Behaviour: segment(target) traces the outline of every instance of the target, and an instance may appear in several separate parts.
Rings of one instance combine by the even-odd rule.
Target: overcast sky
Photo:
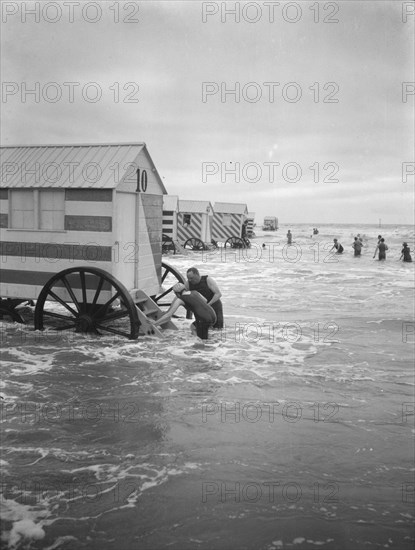
[[[2,145],[33,144],[145,142],[169,194],[188,199],[246,203],[260,223],[265,215],[276,215],[282,223],[379,223],[413,223],[414,193],[414,2],[369,1],[326,2],[156,2],[2,2]]]

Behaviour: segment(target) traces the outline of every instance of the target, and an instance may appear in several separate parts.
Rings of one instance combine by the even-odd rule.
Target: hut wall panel
[[[29,285],[12,283],[14,284],[2,283],[1,287],[1,294],[2,298],[16,298],[36,300],[38,297],[43,287],[43,284],[37,284]],[[45,279],[46,281],[51,278],[45,275]]]
[[[151,195],[142,193],[137,195],[137,229],[136,233],[139,246],[139,256],[140,260],[138,266],[137,287],[150,295],[158,294],[160,288],[161,270],[161,248],[163,195]]]
[[[111,202],[113,193],[111,189],[65,189],[65,201],[74,201],[82,203],[85,202]]]
[[[162,226],[162,233],[171,236],[173,240],[177,240],[177,212],[173,211],[163,211]]]
[[[223,227],[223,218],[224,214],[220,213],[215,213],[213,217],[212,232],[214,240],[220,240],[224,241],[233,236],[240,237],[241,235],[242,216],[237,214],[230,214],[231,218],[231,226],[227,227]],[[225,214],[225,216],[229,216],[229,214]]]
[[[204,242],[204,236],[202,230],[202,213],[191,213],[181,212],[178,214],[177,233],[177,238],[180,243],[184,243],[187,239],[192,238],[196,238],[200,239]],[[183,227],[184,215],[191,214],[191,222],[190,226]]]
[[[10,275],[10,273],[15,273],[17,277],[23,278],[21,282],[30,286],[36,282],[31,279],[31,272],[47,273],[51,273],[55,274],[63,270],[76,267],[94,267],[103,269],[110,273],[111,266],[110,262],[101,261],[79,262],[58,258],[54,260],[42,258],[27,259],[22,263],[18,257],[13,257],[9,256],[6,261],[1,264],[1,272],[2,289],[1,293],[3,294],[3,282],[10,284],[14,282]],[[6,271],[8,274],[6,279]]]
[[[202,220],[201,238],[203,242],[210,243],[211,241],[211,233],[209,220],[209,216],[207,215],[203,215]]]
[[[0,213],[3,214],[8,214],[9,208],[9,203],[7,199],[7,198],[5,199],[1,199],[0,202]]]
[[[112,232],[112,216],[69,216],[65,215],[65,229],[71,231],[82,231],[105,232]]]
[[[18,258],[20,262],[24,263],[34,261],[38,262],[45,261],[52,263],[59,260],[82,261],[85,263],[99,261],[111,262],[115,253],[110,246],[101,246],[94,244],[86,244],[82,245],[74,243],[70,244],[65,244],[53,242],[46,243],[36,242],[36,243],[9,241],[0,241],[0,254],[2,263],[6,262],[8,258]]]
[[[113,233],[115,242],[114,246],[117,252],[115,260],[113,264],[113,275],[127,287],[127,289],[131,289],[135,287],[138,256],[138,252],[136,244],[135,235],[136,197],[136,193],[116,193],[114,221]]]
[[[108,246],[112,247],[114,244],[114,238],[112,233],[105,232],[57,231],[43,231],[2,229],[0,232],[0,241],[23,243],[51,243],[63,245],[67,244],[71,245],[86,246]]]
[[[111,217],[112,215],[113,204],[110,202],[95,202],[65,201],[65,215],[100,216],[107,216]]]

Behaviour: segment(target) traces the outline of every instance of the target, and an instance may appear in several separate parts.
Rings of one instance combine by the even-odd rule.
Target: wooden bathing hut
[[[211,233],[211,218],[213,210],[210,201],[186,200],[179,200],[179,210],[177,218],[177,240],[186,248],[194,250],[201,250],[206,248],[206,245],[211,243],[212,236]]]
[[[26,300],[36,300],[35,328],[41,329],[48,325],[58,330],[75,330],[79,332],[112,333],[136,339],[139,327],[147,334],[155,332],[148,323],[147,315],[157,316],[160,310],[150,297],[156,298],[160,292],[162,279],[161,244],[163,197],[166,190],[144,143],[13,146],[1,148],[1,183],[0,206],[2,267],[0,313],[20,321],[17,306]]]
[[[248,238],[251,238],[255,235],[254,231],[255,219],[255,212],[248,212],[247,219],[248,224],[247,222],[246,234]]]
[[[245,247],[246,232],[248,213],[248,209],[246,204],[238,203],[226,203],[218,202],[214,204],[214,211],[212,227],[212,235],[215,240],[225,242],[225,246],[228,244],[233,247]]]
[[[264,223],[262,229],[266,231],[276,231],[278,228],[278,218],[273,216],[266,216],[264,219]]]

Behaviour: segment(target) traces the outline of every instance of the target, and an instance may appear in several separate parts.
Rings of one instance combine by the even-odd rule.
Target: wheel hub
[[[94,321],[92,317],[88,314],[87,313],[83,313],[77,318],[76,323],[76,331],[79,332],[84,332],[82,333],[91,332],[94,328]]]

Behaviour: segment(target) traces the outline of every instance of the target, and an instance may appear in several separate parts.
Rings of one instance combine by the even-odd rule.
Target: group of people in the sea
[[[389,249],[386,243],[384,238],[379,234],[376,248],[373,257],[374,259],[378,254],[378,260],[382,261],[386,259],[386,253]],[[362,237],[358,233],[358,235],[354,237],[354,242],[350,245],[354,250],[354,256],[357,257],[361,256],[362,250],[364,246]],[[412,262],[412,258],[410,253],[410,249],[407,243],[405,241],[402,246],[403,246],[399,260],[403,260],[405,262]],[[333,240],[334,243],[331,250],[335,249],[337,254],[341,254],[344,252],[344,248],[336,237]]]
[[[195,320],[191,327],[191,331],[203,340],[208,340],[208,328],[215,328],[222,329],[224,325],[223,312],[223,306],[221,300],[222,295],[216,282],[209,275],[201,275],[196,267],[190,267],[186,273],[187,281],[175,284],[172,289],[175,295],[174,299],[167,312],[158,319],[151,321],[155,325],[162,325],[171,319],[177,309],[181,306],[191,311],[195,315]],[[378,240],[373,259],[377,254],[380,261],[385,260],[388,248],[383,237],[378,234]],[[354,257],[360,257],[364,246],[363,239],[359,233],[351,244],[354,251]],[[400,259],[406,262],[412,262],[409,245],[404,241]],[[331,250],[336,250],[336,254],[344,253],[344,248],[337,238],[334,238]],[[287,234],[288,244],[292,244],[292,235],[289,229]]]

